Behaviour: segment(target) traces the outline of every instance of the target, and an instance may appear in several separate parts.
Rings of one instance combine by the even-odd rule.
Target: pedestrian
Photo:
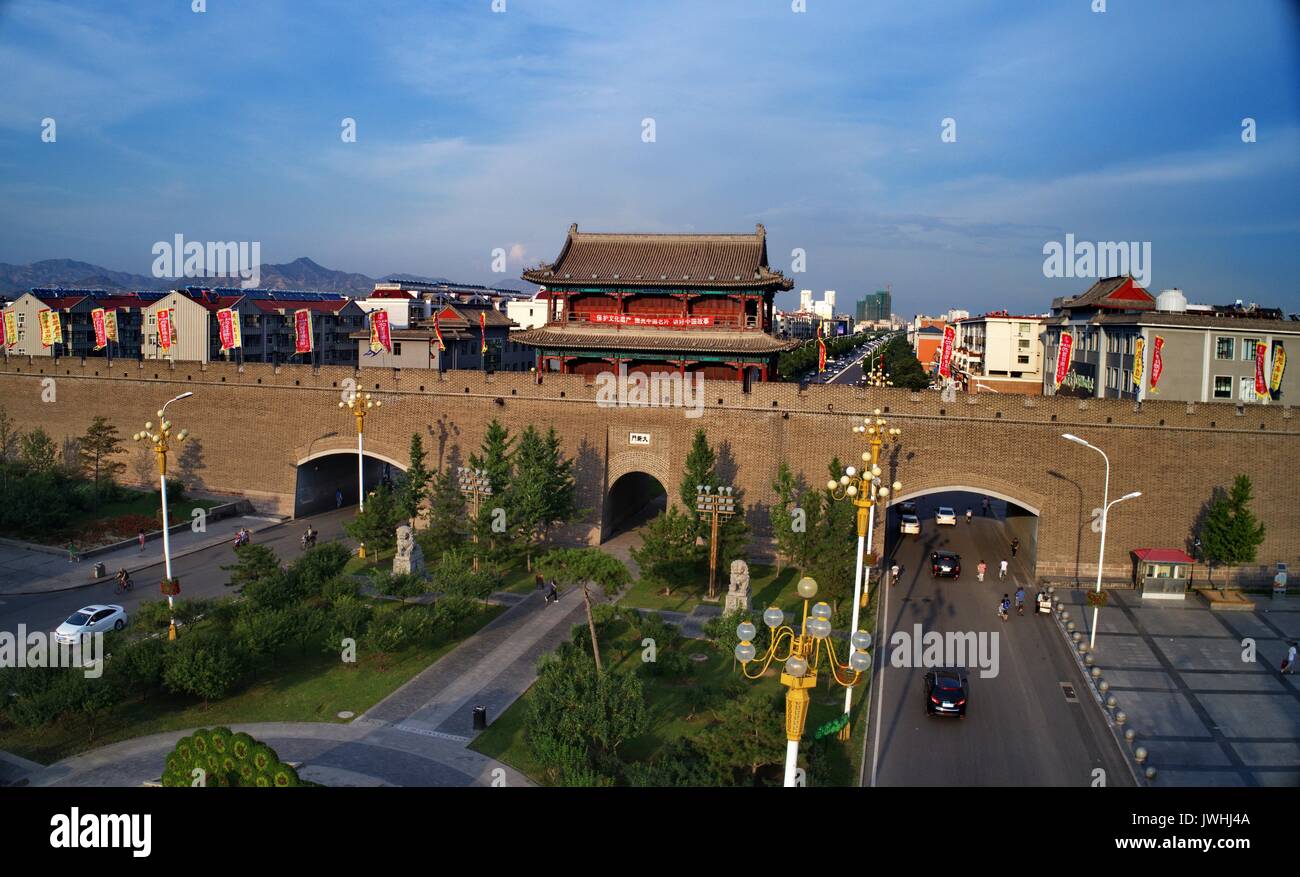
[[[79,558],[77,555],[76,548],[74,542],[70,540],[67,547],[68,555],[68,562],[71,563],[79,562]]]
[[[1025,593],[1023,587],[1024,586],[1018,586],[1015,595],[1015,603],[1018,614],[1023,616],[1023,606]]]
[[[982,513],[985,517],[989,516],[990,508],[990,502],[988,498],[984,496],[982,503]]]
[[[558,602],[558,591],[556,583],[553,578],[549,584],[549,589],[546,595],[546,602],[548,605],[553,602]]]
[[[965,514],[966,519],[968,524],[972,523],[973,510],[968,507]]]
[[[145,531],[141,528],[138,532],[139,553],[143,554],[145,550],[146,538]]]
[[[1001,580],[1004,579],[1007,573],[1008,569],[1008,562],[1005,558],[1000,561],[999,579]]]
[[[336,509],[341,509],[343,502],[343,496],[341,488],[337,488],[335,494],[336,505]]]
[[[986,574],[987,566],[984,560],[981,560],[977,566],[977,575],[978,581],[983,582]]]
[[[544,589],[545,585],[543,576],[539,573],[535,575],[535,589],[540,592]]]
[[[1297,658],[1297,644],[1294,640],[1289,643],[1289,649],[1282,662],[1281,669],[1281,673],[1294,675],[1295,666]]]
[[[1016,557],[1018,550],[1020,544],[1018,538],[1013,538],[1010,544],[1011,552],[1013,558]]]

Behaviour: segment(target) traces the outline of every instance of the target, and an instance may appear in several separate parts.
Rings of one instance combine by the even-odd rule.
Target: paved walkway
[[[66,551],[56,554],[21,547],[11,543],[0,543],[0,596],[51,593],[83,587],[103,581],[91,578],[96,563],[103,563],[109,578],[121,567],[133,572],[163,562],[161,537],[147,541],[144,552],[136,545],[95,555],[77,562],[69,562]],[[180,557],[233,540],[235,531],[242,526],[255,532],[280,524],[280,518],[254,515],[228,518],[211,522],[205,533],[196,533],[189,529],[174,533],[169,537],[172,560]]]
[[[1289,640],[1300,639],[1300,599],[1272,600],[1269,596],[1258,597],[1255,611],[1213,611],[1199,595],[1189,594],[1183,602],[1145,601],[1134,591],[1113,590],[1109,592],[1110,605],[1099,612],[1095,659],[1141,745],[1150,751],[1149,763],[1158,771],[1156,786],[1300,786],[1300,675],[1281,675],[1279,668]],[[1056,595],[1070,607],[1071,617],[1087,635],[1091,633],[1092,611],[1085,605],[1086,591],[1058,589]],[[1255,644],[1255,661],[1246,660],[1249,639]]]
[[[349,723],[263,723],[232,726],[272,745],[283,760],[303,763],[303,777],[327,784],[357,786],[396,785],[412,786],[533,785],[521,772],[466,748],[473,738],[472,711],[475,705],[487,706],[489,722],[500,716],[535,681],[537,659],[569,638],[572,626],[585,619],[581,593],[569,590],[557,604],[545,605],[539,594],[496,594],[493,600],[511,606],[488,625],[406,683],[366,713]],[[165,755],[188,730],[147,736],[107,746],[44,767],[0,754],[0,778],[11,783],[24,776],[29,785],[134,786],[158,779]]]

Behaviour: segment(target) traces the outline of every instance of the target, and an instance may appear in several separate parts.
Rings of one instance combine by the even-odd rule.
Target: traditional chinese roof
[[[761,332],[694,330],[689,332],[649,328],[562,328],[540,327],[515,333],[511,339],[535,347],[549,348],[607,350],[667,350],[695,352],[763,354],[784,352],[800,345],[800,340],[783,341]]]
[[[757,225],[755,234],[680,234],[582,233],[572,224],[559,255],[554,263],[544,263],[521,274],[524,280],[549,286],[671,287],[680,288],[790,290],[794,282],[768,266],[764,226]]]
[[[1061,304],[1065,309],[1086,308],[1091,307],[1124,310],[1153,310],[1155,306],[1155,299],[1129,275],[1098,280],[1087,290],[1079,296],[1064,299]]]
[[[464,329],[472,326],[477,334],[479,324],[479,313],[483,314],[485,326],[493,328],[514,326],[513,321],[493,307],[482,306],[476,307],[464,304],[452,305],[448,304],[435,309],[432,316],[419,322],[426,323],[431,327],[433,323],[433,316],[438,316],[438,325],[444,332],[450,329]]]

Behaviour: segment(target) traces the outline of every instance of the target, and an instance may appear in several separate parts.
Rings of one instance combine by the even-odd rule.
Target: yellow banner
[[[1134,386],[1140,389],[1142,385],[1142,380],[1144,368],[1144,360],[1145,348],[1144,339],[1140,337],[1135,340],[1134,361],[1132,376],[1132,381]]]
[[[107,340],[113,342],[119,342],[117,316],[116,309],[106,309],[104,316],[104,325]]]
[[[17,333],[16,314],[11,310],[7,310],[4,314],[6,344],[11,347],[16,343],[17,337]]]
[[[41,342],[43,347],[51,347],[54,342],[53,330],[50,317],[52,313],[49,309],[45,309],[38,312],[38,319],[41,335]]]

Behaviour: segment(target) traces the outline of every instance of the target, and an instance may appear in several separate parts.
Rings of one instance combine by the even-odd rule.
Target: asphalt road
[[[918,501],[922,534],[892,539],[895,557],[904,567],[899,580],[882,597],[882,667],[873,696],[872,735],[867,748],[868,784],[874,763],[876,786],[1092,786],[1094,768],[1104,769],[1106,786],[1132,785],[1131,776],[1065,644],[1049,616],[1032,614],[1033,586],[1016,559],[1005,582],[998,582],[998,560],[1011,557],[996,503],[993,518],[977,516],[970,525],[961,517],[956,527],[934,525],[934,506],[955,503],[945,495],[930,495]],[[966,719],[925,715],[924,667],[896,667],[891,660],[900,642],[893,637],[902,631],[908,638],[903,651],[914,665],[916,654],[910,646],[918,623],[926,631],[996,634],[986,641],[997,658],[996,675],[984,679],[974,665],[968,670],[970,693]],[[960,553],[962,570],[960,580],[930,578],[929,553],[938,548]],[[1014,595],[1017,572],[1027,589],[1025,616],[1012,612],[1006,623],[997,618],[996,607],[1004,593]],[[990,568],[983,583],[977,581],[975,567],[982,556]],[[1062,683],[1072,684],[1077,700],[1068,701]]]
[[[77,589],[41,595],[0,597],[0,630],[16,632],[19,624],[25,624],[28,630],[52,631],[80,607],[97,603],[122,605],[130,618],[135,607],[145,600],[165,599],[157,587],[164,574],[163,565],[159,564],[133,573],[134,589],[121,595],[114,595],[113,569],[108,580]],[[232,592],[226,587],[230,574],[220,568],[235,563],[236,554],[230,541],[173,560],[173,574],[180,577],[182,584],[181,598],[229,596]],[[309,522],[319,532],[321,543],[343,536],[341,522],[355,516],[355,509],[350,507],[270,527],[253,535],[253,543],[270,546],[282,560],[289,560],[301,553],[300,538]]]

